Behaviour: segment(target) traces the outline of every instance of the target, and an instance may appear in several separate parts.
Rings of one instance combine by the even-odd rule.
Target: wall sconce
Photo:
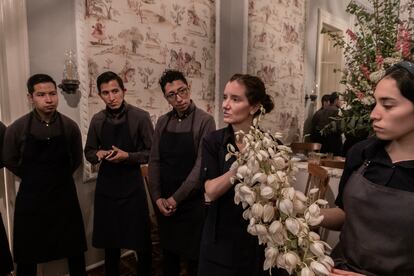
[[[70,50],[65,52],[65,61],[63,74],[63,78],[62,82],[57,86],[60,88],[65,92],[69,94],[74,94],[78,90],[80,82],[79,83],[78,76],[77,67],[75,59],[75,55],[72,50]]]

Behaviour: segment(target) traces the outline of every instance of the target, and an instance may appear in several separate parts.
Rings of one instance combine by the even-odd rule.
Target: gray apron
[[[412,236],[414,232],[414,193],[375,184],[365,178],[363,174],[370,161],[366,161],[350,178],[344,189],[343,199],[346,218],[341,234],[339,243],[332,254],[336,267],[342,269],[353,271],[367,275],[414,275],[414,240]]]

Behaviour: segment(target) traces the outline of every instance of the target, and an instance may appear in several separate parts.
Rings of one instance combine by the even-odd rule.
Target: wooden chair
[[[326,159],[322,159],[321,162],[321,166],[329,167],[331,168],[344,169],[345,165],[345,161],[339,160]]]
[[[302,153],[306,155],[308,155],[309,152],[319,152],[321,148],[322,145],[319,143],[301,143],[295,142],[290,145],[291,148],[293,153]]]
[[[157,221],[154,207],[150,194],[148,185],[148,164],[143,164],[140,166],[141,174],[143,178],[144,185],[147,197],[147,201],[149,210],[149,214],[152,225],[153,224],[157,225]]]
[[[314,188],[318,188],[319,189],[317,193],[311,198],[314,200],[321,199],[325,199],[325,195],[328,187],[330,177],[329,176],[328,171],[320,166],[320,165],[309,163],[308,166],[308,172],[309,174],[305,190],[305,195],[309,196],[309,191]]]

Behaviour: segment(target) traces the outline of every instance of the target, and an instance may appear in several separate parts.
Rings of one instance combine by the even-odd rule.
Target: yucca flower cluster
[[[323,219],[319,209],[327,204],[326,200],[319,199],[315,201],[311,198],[317,193],[317,189],[311,190],[308,198],[303,192],[294,189],[291,184],[295,179],[294,175],[297,171],[295,164],[296,160],[291,157],[291,148],[277,143],[278,134],[273,135],[260,129],[259,125],[264,113],[263,107],[261,115],[255,118],[249,132],[245,134],[241,131],[236,133],[236,141],[243,141],[244,147],[242,151],[238,151],[229,143],[228,148],[227,160],[235,155],[236,159],[231,168],[237,170],[236,176],[232,180],[235,185],[235,204],[242,204],[244,209],[243,218],[249,221],[247,230],[250,234],[258,237],[259,244],[265,245],[265,260],[262,268],[267,271],[276,266],[285,269],[290,275],[294,274],[303,276],[314,275],[328,275],[334,264],[332,259],[324,253],[329,245],[322,241],[317,233],[313,232],[310,228],[319,224]]]

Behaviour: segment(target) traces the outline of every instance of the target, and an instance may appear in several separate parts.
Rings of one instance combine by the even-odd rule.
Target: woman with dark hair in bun
[[[353,146],[348,152],[344,172],[341,178],[338,196],[336,200],[336,208],[322,210],[325,217],[321,225],[333,229],[342,229],[339,243],[332,253],[336,268],[331,275],[414,275],[414,240],[412,236],[414,231],[414,73],[414,63],[403,61],[391,67],[377,84],[374,93],[376,104],[370,115],[375,136]]]
[[[206,199],[210,204],[203,231],[199,263],[199,276],[209,275],[222,276],[226,275],[251,276],[260,275],[263,271],[263,248],[259,247],[257,237],[248,234],[247,229],[248,222],[242,218],[243,207],[234,203],[234,186],[230,181],[231,177],[235,175],[235,170],[230,170],[231,164],[235,161],[234,157],[226,161],[227,147],[229,143],[239,150],[243,150],[244,146],[242,142],[235,139],[235,132],[241,130],[248,133],[254,117],[260,114],[260,106],[264,107],[266,113],[270,112],[274,106],[272,99],[266,92],[265,86],[260,78],[246,74],[235,74],[225,86],[222,106],[224,122],[229,125],[225,128],[218,130],[207,135],[203,142],[201,175],[205,190]]]

